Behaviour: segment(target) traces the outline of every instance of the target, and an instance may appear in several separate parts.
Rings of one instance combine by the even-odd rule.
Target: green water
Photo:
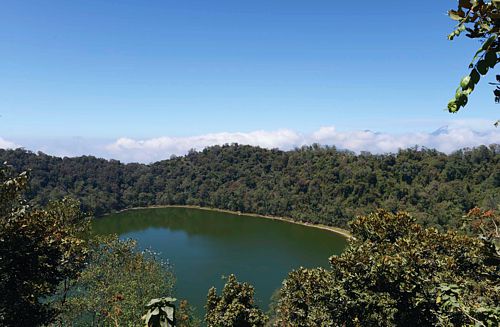
[[[177,280],[175,297],[186,299],[197,308],[198,315],[202,315],[207,291],[212,285],[220,289],[224,284],[220,276],[234,273],[240,281],[247,281],[255,286],[257,302],[266,310],[273,292],[278,289],[289,271],[300,266],[309,267],[328,266],[328,257],[341,252],[347,243],[344,238],[332,232],[279,221],[189,208],[154,208],[128,211],[98,219],[94,224],[94,231],[100,234],[118,233],[122,238],[135,238],[141,248],[150,248],[159,253],[172,264]]]

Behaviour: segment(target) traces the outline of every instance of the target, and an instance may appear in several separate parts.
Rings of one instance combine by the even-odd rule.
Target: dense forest
[[[124,164],[114,160],[106,160],[88,156],[69,158],[61,158],[23,150],[0,150],[0,161],[6,162],[19,172],[30,170],[30,187],[26,196],[34,204],[45,205],[52,199],[58,199],[68,195],[80,200],[85,211],[99,215],[130,207],[154,205],[197,205],[237,211],[290,217],[297,220],[345,227],[354,217],[372,212],[378,207],[391,211],[403,210],[411,212],[423,226],[446,227],[456,225],[456,219],[475,206],[491,209],[500,205],[500,145],[481,146],[476,148],[459,150],[449,155],[430,149],[415,148],[402,150],[395,154],[376,155],[368,153],[357,154],[332,147],[310,146],[289,151],[269,150],[251,146],[233,144],[209,147],[200,152],[192,151],[188,155],[146,165],[136,163]]]
[[[392,213],[382,210],[354,219],[349,223],[353,236],[343,253],[330,257],[331,268],[292,269],[273,298],[273,303],[266,314],[254,300],[254,287],[246,282],[239,282],[233,274],[229,276],[221,292],[212,287],[207,294],[205,321],[208,327],[328,326],[498,326],[500,322],[500,252],[499,215],[494,211],[475,208],[456,220],[461,222],[461,229],[443,232],[417,224],[415,218],[403,212]],[[26,173],[14,174],[10,168],[0,163],[0,252],[0,326],[161,326],[196,327],[201,323],[189,303],[172,298],[176,279],[169,265],[151,251],[138,251],[135,240],[121,240],[116,236],[97,236],[90,231],[90,218],[82,213],[78,202],[68,197],[37,208],[27,205],[23,196],[30,181]]]

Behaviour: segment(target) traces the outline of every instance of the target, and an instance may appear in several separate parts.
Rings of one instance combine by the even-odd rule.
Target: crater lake
[[[249,282],[255,287],[257,303],[263,310],[267,310],[272,296],[281,286],[282,282],[290,271],[301,266],[309,268],[329,266],[328,258],[332,255],[341,253],[348,242],[345,237],[331,231],[283,221],[201,209],[172,207],[159,208],[133,209],[99,218],[94,221],[93,229],[96,234],[117,234],[123,239],[136,239],[140,249],[151,249],[171,264],[176,277],[175,297],[186,300],[196,308],[197,315],[201,317],[204,313],[204,307],[208,289],[214,285],[220,292],[224,284],[222,277],[233,273],[241,281]]]

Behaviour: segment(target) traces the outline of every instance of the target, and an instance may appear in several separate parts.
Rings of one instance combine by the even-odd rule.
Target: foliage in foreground
[[[176,308],[175,317],[176,315],[176,323],[177,323],[176,327],[196,327],[201,326],[201,321],[196,314],[196,310],[189,304],[187,300],[181,300]]]
[[[145,315],[142,317],[145,327],[169,327],[175,325],[175,327],[197,327],[201,326],[201,320],[196,316],[194,308],[185,300],[181,300],[178,306],[176,306],[174,314],[174,319],[172,319],[170,310],[176,299],[168,297],[166,298],[152,299],[145,307],[146,311]]]
[[[500,42],[499,38],[500,28],[500,12],[499,8],[500,4],[498,1],[468,0],[460,0],[456,10],[450,10],[448,14],[452,20],[458,21],[455,30],[447,37],[451,40],[464,33],[467,37],[484,41],[475,54],[469,66],[470,71],[469,75],[463,77],[457,90],[455,96],[448,104],[448,110],[453,113],[458,111],[467,104],[469,96],[480,81],[481,77],[491,71],[500,60],[497,55],[500,50]],[[498,86],[494,91],[496,103],[500,102],[500,89]],[[500,75],[497,75],[497,81],[500,81]],[[498,126],[500,121],[494,125]]]
[[[171,270],[168,265],[160,260],[155,254],[148,251],[139,252],[136,247],[136,242],[132,240],[122,241],[115,236],[99,237],[91,241],[88,264],[81,274],[78,279],[74,280],[62,306],[62,313],[59,318],[61,325],[84,326],[100,326],[104,325],[127,326],[133,326],[141,324],[141,318],[145,311],[145,306],[150,300],[159,296],[168,296],[172,294],[175,279]]]
[[[86,219],[79,210],[79,203],[69,199],[58,202],[51,202],[45,209],[34,209],[24,203],[23,194],[27,184],[27,177],[25,173],[12,177],[7,167],[0,166],[0,326],[36,326],[47,323],[53,320],[57,313],[50,298],[61,283],[66,284],[68,280],[77,277],[83,266],[87,256],[86,243],[81,237],[88,230],[88,224]]]
[[[0,326],[39,326],[43,325],[72,326],[135,326],[140,324],[145,304],[152,298],[173,293],[174,278],[169,266],[159,260],[155,254],[148,251],[138,252],[134,240],[122,241],[115,236],[89,238],[89,219],[81,212],[79,203],[67,198],[58,202],[51,202],[44,208],[32,208],[26,204],[23,195],[27,188],[27,174],[13,175],[10,168],[0,164]],[[178,312],[178,327],[195,326],[199,323],[193,316],[193,310],[186,301],[181,301]]]
[[[175,298],[167,297],[162,298],[152,299],[145,307],[147,310],[146,314],[141,318],[144,322],[145,327],[172,327],[176,326],[175,313],[175,307],[174,303],[176,300]]]
[[[384,211],[358,218],[351,225],[355,239],[341,255],[330,257],[331,270],[302,268],[291,272],[282,287],[276,311],[276,326],[404,326],[408,325],[429,326],[469,325],[484,326],[497,326],[500,322],[500,280],[499,261],[491,251],[491,240],[470,236],[457,232],[442,233],[432,228],[426,229],[415,223],[414,219],[405,213],[392,214]],[[492,215],[493,219],[499,221],[498,216]]]
[[[206,315],[205,320],[208,327],[255,327],[264,326],[269,318],[254,304],[254,287],[246,283],[239,283],[234,275],[230,274],[220,296],[217,293],[216,289],[212,287],[208,292],[206,308]]]

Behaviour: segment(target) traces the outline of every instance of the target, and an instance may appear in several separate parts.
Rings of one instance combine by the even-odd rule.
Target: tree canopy
[[[405,213],[394,214],[380,210],[375,213],[360,217],[351,223],[354,238],[342,255],[330,257],[331,269],[300,269],[292,271],[283,284],[277,306],[276,326],[489,326],[497,326],[500,322],[500,262],[491,250],[491,240],[455,231],[441,232],[433,228],[424,228],[416,223],[414,218]],[[490,225],[500,223],[500,217],[492,211],[487,214],[476,208],[469,218],[487,220]]]
[[[105,325],[126,326],[140,325],[146,304],[152,299],[161,296],[172,296],[175,279],[170,267],[151,251],[138,251],[135,240],[119,240],[116,235],[96,237],[90,240],[89,255],[85,268],[77,278],[70,281],[70,287],[61,306],[61,313],[58,317],[58,321],[63,325],[80,326],[101,326]]]
[[[154,205],[196,205],[259,214],[291,217],[296,220],[345,227],[350,220],[359,215],[365,215],[379,208],[385,208],[390,211],[405,210],[415,216],[420,223],[445,228],[456,225],[456,219],[477,205],[486,209],[494,209],[500,202],[500,147],[496,145],[460,150],[448,155],[434,150],[415,148],[402,150],[394,154],[377,155],[368,153],[356,154],[331,147],[310,146],[288,151],[272,150],[234,144],[212,147],[180,157],[151,164],[128,164],[91,157],[61,158],[20,150],[0,150],[0,161],[6,161],[18,171],[31,170],[32,179],[27,194],[32,204],[43,205],[52,199],[70,196],[80,200],[84,210],[98,215],[127,208]]]
[[[144,306],[153,298],[172,295],[175,279],[169,266],[158,258],[157,254],[150,251],[139,251],[134,240],[121,241],[116,235],[104,237],[93,236],[90,232],[89,217],[80,211],[80,203],[70,198],[50,202],[45,206],[31,207],[23,198],[29,184],[28,173],[15,174],[10,167],[0,164],[0,326],[86,326],[121,325],[132,326],[141,324],[141,317],[145,311]],[[187,301],[181,301],[178,313],[179,326],[194,326],[199,325]]]
[[[26,204],[22,195],[27,185],[27,175],[23,173],[16,176],[11,174],[8,168],[0,165],[0,325],[7,326],[36,326],[52,322],[58,312],[52,305],[51,297],[56,291],[61,283],[78,276],[84,266],[87,255],[86,241],[80,236],[87,231],[88,225],[84,216],[80,211],[78,202],[68,199],[57,202],[50,202],[46,208],[35,209]]]
[[[205,320],[208,327],[263,327],[269,319],[255,304],[254,297],[254,287],[246,283],[239,283],[234,275],[230,275],[219,297],[215,288],[211,288],[208,293],[207,299]]]

